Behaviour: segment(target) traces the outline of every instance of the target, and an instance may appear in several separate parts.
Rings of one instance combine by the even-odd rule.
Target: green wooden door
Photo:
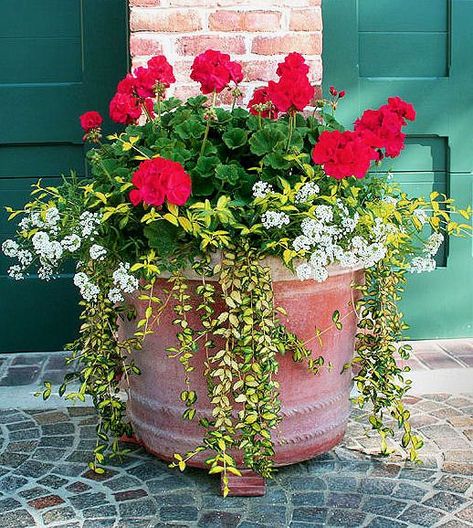
[[[126,72],[128,64],[127,0],[2,0],[0,20],[0,226],[0,243],[14,233],[14,225],[8,225],[4,205],[21,206],[27,199],[32,183],[39,177],[52,184],[59,182],[59,177],[73,169],[80,175],[85,175],[84,150],[78,116],[86,110],[96,109],[107,115],[107,106],[119,79]],[[6,276],[7,258],[0,256],[0,352],[61,350],[64,344],[76,335],[78,322],[77,295],[68,273],[45,285],[34,276],[16,283]]]
[[[347,91],[347,97],[340,104],[338,116],[347,127],[366,108],[375,108],[384,102],[389,95],[397,95],[414,104],[417,111],[417,120],[407,128],[407,145],[401,157],[385,167],[393,169],[395,179],[401,182],[407,192],[426,196],[433,190],[441,191],[456,199],[459,205],[464,206],[473,203],[473,85],[473,0],[323,0],[324,31],[324,77],[326,85],[332,84]],[[402,305],[410,326],[409,337],[416,338],[459,337],[473,336],[473,247],[471,239],[449,239],[439,256],[438,269],[429,274],[412,276]]]

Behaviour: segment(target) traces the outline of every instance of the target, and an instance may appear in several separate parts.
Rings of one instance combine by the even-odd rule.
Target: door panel
[[[113,129],[108,117],[108,104],[118,81],[128,69],[128,28],[126,0],[3,0],[0,22],[0,113],[2,120],[0,131],[0,243],[13,234],[15,228],[3,210],[5,205],[19,207],[27,201],[32,184],[41,176],[49,184],[59,183],[61,175],[74,170],[80,176],[85,176],[84,148],[78,116],[86,110],[98,109],[105,118],[105,133]],[[59,350],[76,335],[78,324],[77,292],[72,284],[71,273],[65,273],[46,285],[34,275],[22,282],[13,281],[6,275],[7,259],[2,256],[0,262],[0,352]]]
[[[323,3],[324,29],[324,78],[326,83],[347,91],[347,96],[340,103],[337,115],[345,126],[351,127],[354,120],[367,108],[374,108],[384,103],[389,96],[397,95],[414,104],[418,118],[407,127],[406,147],[399,159],[384,161],[383,170],[392,170],[393,176],[409,194],[427,196],[433,189],[455,198],[461,208],[472,203],[473,136],[470,131],[473,120],[473,91],[470,86],[473,75],[473,40],[471,36],[471,23],[473,19],[473,0],[331,0]],[[452,239],[443,246],[437,260],[439,268],[432,273],[411,276],[402,307],[411,326],[409,337],[416,338],[456,337],[473,336],[473,243],[471,239]]]

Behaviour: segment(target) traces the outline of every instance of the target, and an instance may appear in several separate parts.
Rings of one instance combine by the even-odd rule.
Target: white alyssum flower
[[[303,264],[299,264],[296,268],[296,274],[297,276],[301,281],[306,280],[313,278],[313,270],[311,265],[307,263],[301,263]]]
[[[273,188],[272,185],[267,182],[262,181],[258,181],[252,186],[253,196],[256,198],[263,198],[268,194],[273,192]]]
[[[111,288],[107,296],[110,301],[115,304],[124,301],[124,298],[119,288]]]
[[[33,260],[33,255],[30,250],[24,249],[18,250],[17,257],[20,263],[24,268],[30,265]]]
[[[123,292],[127,293],[131,293],[138,289],[139,283],[138,279],[129,272],[130,264],[126,263],[120,263],[118,268],[113,272],[113,281],[116,288]]]
[[[59,222],[60,220],[60,215],[58,209],[55,207],[51,207],[46,211],[45,218],[45,224],[51,228],[55,228]]]
[[[311,255],[309,261],[311,265],[315,268],[318,268],[326,266],[328,264],[329,258],[327,253],[321,249],[316,249]]]
[[[81,234],[83,238],[88,238],[92,237],[97,234],[97,227],[100,223],[100,215],[96,213],[93,213],[89,211],[85,211],[80,215],[79,220],[79,225],[81,229]]]
[[[327,205],[318,205],[316,208],[315,214],[318,219],[322,222],[326,224],[332,221],[333,219],[333,208]]]
[[[328,271],[325,267],[321,266],[315,266],[317,267],[313,267],[313,278],[318,282],[323,282],[327,279],[329,275]]]
[[[275,227],[280,228],[284,225],[290,224],[290,218],[286,213],[277,211],[268,211],[263,214],[261,218],[263,226],[267,229]]]
[[[323,224],[313,219],[307,217],[302,220],[301,225],[301,230],[303,235],[309,238],[316,239],[320,235],[324,228]]]
[[[7,272],[9,276],[15,280],[20,280],[24,278],[23,270],[22,270],[21,266],[17,265],[14,265],[9,268]]]
[[[98,244],[94,244],[90,247],[89,252],[90,258],[93,260],[97,260],[102,261],[104,260],[107,253],[107,250],[102,246]]]
[[[396,206],[398,201],[397,199],[391,196],[387,196],[383,198],[383,200],[384,202],[390,205]]]
[[[15,258],[17,255],[19,250],[19,246],[16,241],[9,239],[8,239],[3,242],[2,246],[2,250],[6,257]]]
[[[34,248],[38,254],[42,254],[45,250],[45,249],[50,242],[49,236],[47,232],[41,231],[37,231],[33,236],[31,240]]]
[[[308,237],[304,235],[299,235],[294,239],[292,243],[293,247],[294,250],[298,252],[303,250],[306,251],[310,250],[313,244],[313,241]]]
[[[413,258],[410,264],[409,271],[411,273],[417,273],[430,272],[434,271],[436,267],[436,263],[434,259],[429,256],[427,257],[417,257]]]
[[[303,185],[298,191],[295,196],[296,203],[302,203],[308,201],[312,197],[318,194],[320,190],[319,186],[313,182],[308,182]]]
[[[426,252],[430,254],[431,256],[435,256],[437,254],[440,247],[444,240],[444,237],[442,233],[435,232],[429,237],[425,244],[425,248]]]
[[[343,218],[342,221],[342,227],[348,232],[353,232],[357,225],[359,220],[359,215],[356,211],[353,216],[354,217],[350,217],[348,216]]]
[[[42,280],[49,281],[53,276],[54,271],[52,267],[46,264],[41,266],[38,269],[38,277]]]
[[[18,225],[19,225],[20,230],[25,231],[29,230],[31,226],[31,219],[29,215],[25,215],[21,220]]]
[[[423,225],[427,222],[428,218],[428,216],[425,210],[423,209],[416,209],[413,213],[413,214],[419,222]]]
[[[73,234],[71,235],[67,235],[61,242],[61,244],[64,250],[73,253],[79,249],[81,245],[81,239],[77,234]]]
[[[83,299],[89,302],[96,302],[97,298],[100,291],[99,287],[93,283],[87,275],[83,272],[79,272],[74,275],[73,282],[79,289]]]

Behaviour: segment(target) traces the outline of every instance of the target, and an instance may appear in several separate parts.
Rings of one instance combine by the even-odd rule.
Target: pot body
[[[353,310],[354,292],[350,284],[363,280],[362,270],[334,268],[325,282],[319,283],[312,280],[301,281],[273,261],[272,270],[275,304],[285,308],[287,315],[282,318],[286,327],[304,341],[312,339],[308,345],[315,357],[323,355],[326,366],[330,361],[334,368],[329,371],[325,367],[316,375],[310,373],[304,363],[295,363],[290,354],[278,356],[280,366],[277,378],[280,384],[280,396],[283,420],[273,432],[276,465],[287,465],[308,459],[329,450],[340,442],[345,433],[349,412],[349,395],[351,388],[351,368],[341,373],[344,364],[352,359],[356,326],[356,316]],[[197,351],[192,360],[191,389],[197,391],[196,416],[192,422],[181,418],[186,407],[180,399],[180,392],[185,389],[183,369],[178,360],[167,357],[166,349],[177,345],[176,328],[172,323],[175,316],[171,305],[163,312],[157,332],[146,338],[143,350],[136,353],[135,361],[142,375],[130,377],[128,413],[137,437],[150,452],[165,460],[172,460],[175,453],[183,454],[201,444],[204,431],[198,422],[200,417],[211,416],[211,406],[207,397],[207,386],[203,374],[204,350]],[[191,459],[188,464],[203,467],[209,454],[204,452]],[[332,313],[338,309],[344,327],[339,331],[333,326]],[[159,297],[168,286],[166,279],[158,279],[155,291]],[[187,317],[192,328],[199,328],[198,318],[191,311]],[[322,330],[329,329],[322,336],[323,344],[313,337],[315,327]],[[121,330],[127,335],[135,329],[133,323],[123,322]],[[135,303],[139,316],[143,316],[146,305],[137,299]],[[189,292],[201,282],[190,277]],[[238,464],[242,463],[241,453],[234,453]],[[216,313],[224,307],[216,303]],[[197,298],[192,298],[192,304],[197,305]]]

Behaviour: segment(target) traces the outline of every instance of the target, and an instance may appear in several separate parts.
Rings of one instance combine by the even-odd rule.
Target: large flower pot
[[[345,433],[349,412],[349,395],[351,387],[351,368],[342,373],[343,365],[352,359],[357,319],[353,309],[354,292],[350,284],[362,281],[363,271],[332,267],[328,280],[320,284],[312,280],[300,281],[274,259],[267,259],[271,269],[276,305],[284,307],[288,314],[283,323],[302,340],[311,340],[308,346],[316,356],[323,356],[326,364],[333,364],[331,371],[323,367],[317,376],[308,371],[305,363],[295,363],[290,354],[278,357],[280,365],[278,376],[283,419],[273,435],[275,446],[275,464],[279,466],[297,463],[328,451],[340,442]],[[138,439],[148,450],[164,460],[172,460],[175,453],[184,453],[202,443],[203,430],[197,421],[199,417],[212,415],[207,395],[207,388],[203,373],[204,351],[197,352],[192,361],[195,370],[191,375],[191,387],[198,393],[197,415],[193,422],[181,419],[186,406],[180,400],[180,391],[185,390],[183,370],[178,360],[167,358],[166,348],[176,346],[176,328],[172,323],[175,316],[170,306],[161,317],[159,328],[154,334],[147,337],[143,350],[135,355],[136,363],[141,370],[141,375],[130,377],[128,413]],[[189,461],[190,465],[204,467],[208,453],[202,453]],[[331,315],[338,309],[344,328],[336,330]],[[158,297],[168,285],[165,279],[158,279],[156,290]],[[325,331],[322,336],[323,346],[314,337],[315,327]],[[194,313],[187,316],[191,326],[199,327],[199,321]],[[135,304],[139,315],[143,315],[146,304],[137,300]],[[200,282],[197,277],[190,276],[190,290]],[[123,330],[127,333],[132,331],[134,325],[124,322]],[[242,463],[241,457],[236,454],[237,462]],[[223,308],[217,304],[216,311]]]

